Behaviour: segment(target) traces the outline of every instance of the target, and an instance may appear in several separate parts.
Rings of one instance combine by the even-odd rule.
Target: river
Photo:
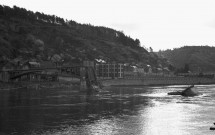
[[[193,88],[203,94],[195,97],[186,97],[170,95],[166,92],[182,90],[187,86],[175,85],[173,86],[149,87],[143,86],[121,87],[106,87],[102,92],[94,94],[80,92],[76,89],[67,88],[63,89],[41,89],[37,90],[33,89],[5,90],[0,90],[0,134],[3,135],[84,135],[174,135],[211,135],[215,134],[215,131],[208,130],[210,129],[215,121],[215,85],[197,85]]]

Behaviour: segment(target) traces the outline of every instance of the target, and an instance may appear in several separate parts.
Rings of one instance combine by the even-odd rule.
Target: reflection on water
[[[144,87],[109,87],[100,93],[93,94],[81,93],[77,90],[73,89],[42,89],[38,90],[30,89],[24,89],[5,91],[0,91],[0,134],[27,134],[37,135],[44,134],[57,135],[61,134],[66,135],[74,135],[78,134],[83,135],[163,135],[191,135],[214,134],[215,132],[208,130],[215,120],[215,85],[202,86],[200,85],[195,87],[195,89],[204,94],[196,97],[171,96],[166,94],[167,92],[174,91],[183,90],[185,86]]]

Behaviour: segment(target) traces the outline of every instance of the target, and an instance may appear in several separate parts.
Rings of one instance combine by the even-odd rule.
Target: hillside
[[[171,64],[177,68],[183,68],[187,63],[189,66],[190,71],[195,72],[203,71],[204,72],[214,72],[215,70],[215,47],[203,46],[186,46],[184,47],[178,48],[176,49],[163,51],[159,52],[159,55],[169,60]]]
[[[43,13],[38,12],[34,13],[25,9],[14,6],[13,8],[6,6],[0,5],[0,53],[1,61],[6,60],[10,60],[18,58],[25,59],[33,59],[39,61],[44,61],[51,60],[55,55],[55,60],[60,61],[63,63],[67,63],[71,62],[75,63],[79,63],[83,60],[89,60],[102,59],[108,62],[135,63],[140,63],[144,65],[149,64],[156,68],[159,65],[166,65],[166,61],[162,59],[158,59],[157,55],[152,54],[148,52],[142,47],[140,45],[140,41],[137,39],[133,39],[122,32],[109,28],[103,27],[93,26],[89,24],[80,24],[72,20],[68,21],[54,15],[47,15]]]

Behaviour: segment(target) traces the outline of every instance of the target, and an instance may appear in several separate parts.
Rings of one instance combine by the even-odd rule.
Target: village
[[[89,73],[85,68],[83,73],[82,67],[92,68],[94,72],[89,74],[95,74],[95,78],[100,81],[107,85],[153,85],[182,84],[186,84],[193,83],[197,84],[214,83],[214,74],[192,73],[184,73],[176,74],[168,69],[168,67],[162,67],[160,64],[160,67],[156,68],[149,65],[131,63],[126,63],[108,62],[108,63],[101,59],[96,59],[93,61],[86,60],[79,64],[73,64],[63,63],[62,60],[57,62],[56,61],[38,61],[34,59],[30,60],[24,60],[20,58],[13,59],[15,60],[8,61],[1,65],[0,77],[0,81],[3,82],[17,83],[22,82],[58,82],[64,80],[70,80],[71,84],[74,83],[79,83],[81,84],[83,80],[80,78],[86,78],[86,73]],[[56,58],[57,56],[53,57]]]
[[[1,82],[7,82],[11,81],[9,75],[14,71],[27,71],[34,70],[38,69],[43,70],[42,74],[50,75],[61,74],[64,70],[60,71],[61,72],[60,74],[58,69],[61,67],[67,67],[82,66],[91,67],[95,69],[96,76],[99,78],[108,79],[121,78],[139,76],[139,77],[147,74],[148,75],[170,75],[171,73],[167,67],[163,68],[158,68],[156,69],[156,73],[152,71],[152,66],[148,65],[144,67],[140,65],[134,63],[132,64],[126,63],[124,64],[115,62],[107,63],[103,60],[99,59],[95,59],[94,61],[83,61],[83,63],[79,64],[71,64],[59,62],[47,61],[38,61],[35,59],[28,60],[24,60],[21,58],[15,58],[17,59],[10,60],[3,63],[1,63],[0,78]],[[36,78],[38,78],[36,74],[32,75],[31,77],[26,74],[26,77],[18,78],[20,79],[15,81],[36,81]],[[68,71],[67,71],[63,74],[66,75],[66,72],[70,72]]]

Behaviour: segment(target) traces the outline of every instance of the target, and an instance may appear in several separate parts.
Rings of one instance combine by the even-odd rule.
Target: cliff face
[[[102,59],[106,61],[113,61],[125,63],[136,63],[149,64],[155,67],[161,64],[165,64],[165,61],[163,59],[159,59],[156,55],[152,55],[140,46],[140,41],[137,39],[133,39],[122,32],[109,28],[103,27],[99,27],[86,24],[80,24],[76,22],[71,20],[69,21],[59,17],[52,15],[47,15],[42,13],[29,11],[23,8],[20,8],[15,6],[12,8],[5,6],[0,5],[0,53],[1,59],[14,59],[20,57],[24,59],[35,59],[40,61],[50,60],[54,56],[58,56],[59,60],[63,61],[64,63],[71,62],[79,62],[85,59],[89,60]]]
[[[193,72],[201,72],[199,71],[208,72],[214,72],[215,70],[215,60],[214,62],[215,56],[215,47],[203,46],[186,46],[184,47],[179,48],[172,50],[168,50],[159,52],[159,56],[160,55],[169,60],[171,64],[178,68],[183,68],[185,65],[189,66],[189,70]]]

